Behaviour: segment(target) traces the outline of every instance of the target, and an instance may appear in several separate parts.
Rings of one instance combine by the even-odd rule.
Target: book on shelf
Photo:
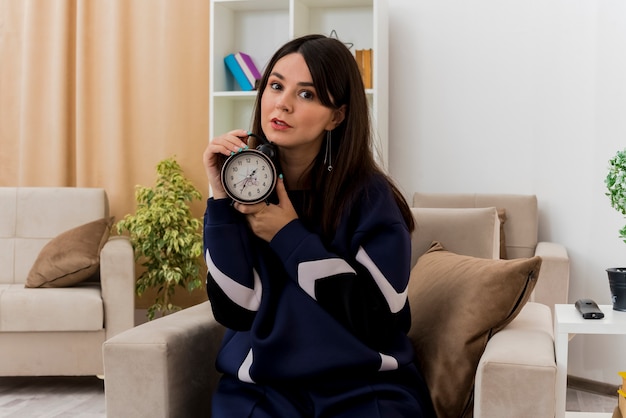
[[[257,82],[261,79],[261,75],[250,56],[242,52],[235,53],[236,60],[244,72],[249,81],[254,87],[256,90],[257,86]]]
[[[223,59],[226,65],[234,77],[241,89],[245,91],[256,90],[258,80],[260,80],[261,75],[250,56],[241,52],[230,54]]]
[[[372,49],[363,49],[359,50],[355,50],[355,58],[361,74],[364,86],[364,88],[369,89],[373,88],[372,71],[372,57],[373,53]]]

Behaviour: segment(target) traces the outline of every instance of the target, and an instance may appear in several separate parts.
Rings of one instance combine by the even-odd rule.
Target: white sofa
[[[84,224],[110,216],[107,195],[102,188],[42,187],[0,187],[0,354],[0,376],[70,375],[103,375],[102,345],[105,340],[134,326],[134,299],[135,265],[132,247],[128,239],[120,237],[109,238],[101,249],[99,264],[92,279],[69,287],[31,288],[25,287],[27,277],[42,248],[61,233]]]
[[[107,417],[210,417],[210,396],[219,378],[214,364],[224,329],[214,320],[209,301],[131,329],[105,342],[104,349]],[[537,284],[533,302],[526,303],[515,319],[489,339],[477,365],[473,391],[473,409],[468,412],[476,418],[554,418],[556,368],[551,310],[552,297],[546,302],[540,298],[545,287],[558,289],[560,299],[567,294],[569,263],[565,250],[559,244],[541,244],[554,250],[545,254],[539,279],[549,283]],[[497,258],[500,250],[500,224],[495,207],[473,209],[413,208],[417,228],[413,236],[413,264],[427,250],[432,241],[437,240],[449,250],[481,259]],[[515,233],[516,226],[530,238],[530,245],[537,237],[537,209],[535,196],[506,196],[509,234],[511,253],[516,255],[520,241]],[[419,294],[410,296],[412,306],[420,305]],[[434,332],[438,332],[437,317],[430,319]],[[464,394],[449,393],[450,399]],[[461,208],[467,202],[462,197]]]

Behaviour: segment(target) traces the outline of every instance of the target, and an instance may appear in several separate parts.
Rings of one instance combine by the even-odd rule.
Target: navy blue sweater
[[[207,290],[216,319],[227,328],[217,362],[217,369],[251,383],[292,383],[299,380],[331,379],[348,374],[366,376],[397,369],[412,362],[413,350],[406,334],[410,325],[410,314],[407,299],[407,288],[410,271],[410,234],[388,184],[382,177],[376,177],[360,191],[354,205],[344,213],[331,244],[325,246],[315,228],[307,228],[301,219],[294,220],[281,229],[269,244],[254,236],[242,215],[232,208],[228,199],[208,200],[204,221],[205,258],[208,266]],[[295,193],[289,193],[293,203],[301,197]]]

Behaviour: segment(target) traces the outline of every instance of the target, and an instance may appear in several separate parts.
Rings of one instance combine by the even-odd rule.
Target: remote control
[[[596,302],[591,299],[579,299],[575,304],[576,309],[579,311],[584,319],[600,319],[604,318],[604,313],[600,309],[596,303]]]

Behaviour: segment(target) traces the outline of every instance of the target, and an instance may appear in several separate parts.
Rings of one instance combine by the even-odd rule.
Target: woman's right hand
[[[203,154],[203,163],[205,170],[214,199],[219,199],[228,197],[221,182],[221,168],[225,158],[231,155],[238,152],[247,147],[248,131],[240,129],[237,129],[216,137],[210,140]]]

